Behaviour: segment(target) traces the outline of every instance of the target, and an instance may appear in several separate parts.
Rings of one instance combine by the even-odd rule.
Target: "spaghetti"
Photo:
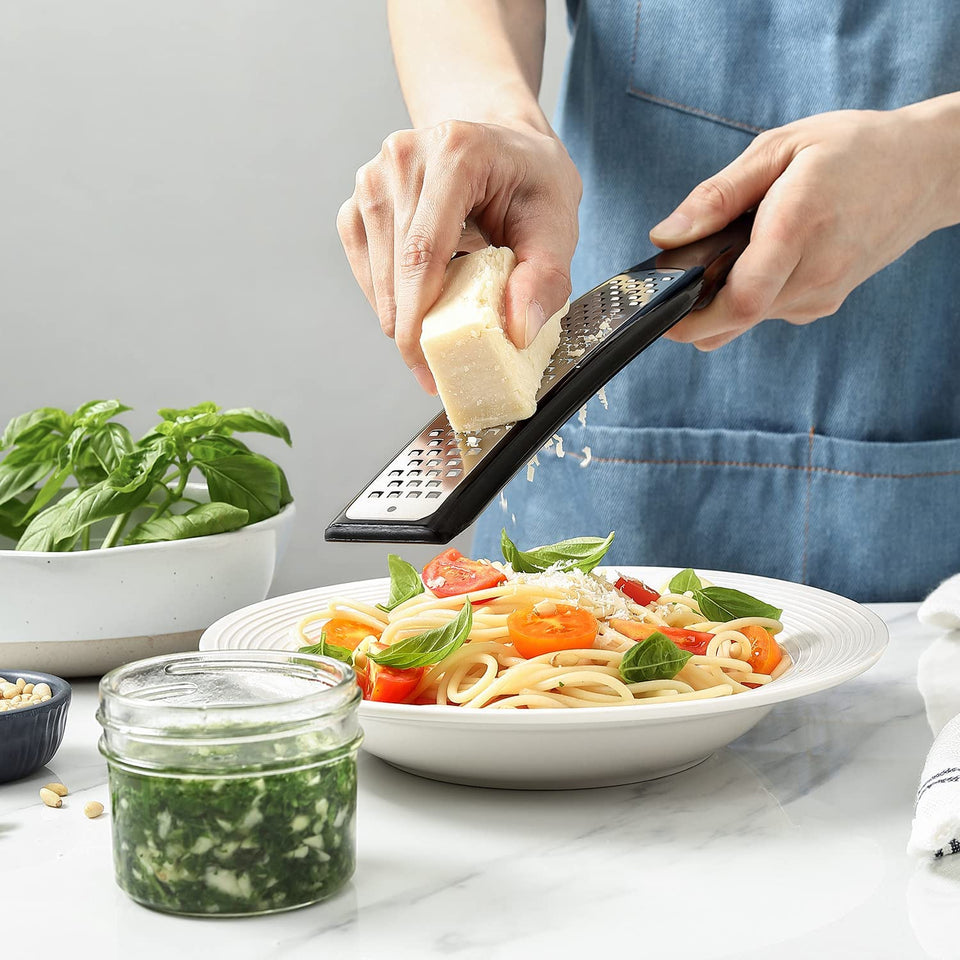
[[[351,655],[360,676],[371,669],[369,658],[399,642],[450,625],[468,602],[472,605],[472,623],[458,647],[434,664],[393,672],[406,675],[402,696],[372,696],[399,702],[456,706],[466,709],[541,709],[603,707],[686,701],[737,695],[774,681],[791,667],[790,657],[773,639],[783,630],[780,619],[770,616],[733,616],[726,620],[712,619],[701,609],[714,585],[696,577],[697,589],[674,593],[667,584],[659,593],[643,586],[642,595],[656,598],[638,604],[626,589],[599,575],[557,564],[542,571],[518,573],[508,564],[464,560],[503,580],[493,586],[442,596],[441,578],[423,580],[434,585],[386,610],[349,598],[337,597],[301,621],[296,630],[301,644],[314,645],[328,624],[351,623],[360,639]],[[585,611],[596,625],[592,641],[570,649],[531,649],[516,625],[524,619],[545,622],[533,639],[545,646],[561,642],[562,624],[551,634],[552,625],[571,610]],[[626,666],[642,659],[642,652],[655,662],[638,670]],[[642,651],[635,648],[652,640],[661,647]],[[653,654],[665,652],[676,672]],[[710,599],[710,615],[714,617],[716,602]]]

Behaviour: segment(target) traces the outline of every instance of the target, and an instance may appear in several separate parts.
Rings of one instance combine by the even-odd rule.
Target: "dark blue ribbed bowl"
[[[21,676],[29,683],[46,683],[51,687],[51,700],[33,706],[0,712],[0,782],[17,780],[30,774],[50,761],[60,746],[63,737],[71,695],[71,687],[65,680],[49,674],[0,666],[0,676],[13,683]]]

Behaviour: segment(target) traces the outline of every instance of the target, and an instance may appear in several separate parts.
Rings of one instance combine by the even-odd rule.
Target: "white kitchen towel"
[[[918,611],[918,618],[925,624],[948,630],[960,630],[960,573],[940,584],[926,599],[921,605]]]
[[[913,854],[938,859],[951,854],[960,854],[960,716],[955,716],[939,733],[929,753],[921,776],[908,851]]]

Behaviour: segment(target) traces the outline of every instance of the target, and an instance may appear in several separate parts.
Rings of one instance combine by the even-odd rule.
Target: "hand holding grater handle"
[[[711,237],[659,254],[607,280],[573,302],[563,322],[560,343],[544,375],[537,398],[537,410],[530,419],[466,435],[454,433],[443,411],[410,440],[325,530],[326,541],[414,542],[445,543],[470,525],[507,482],[536,455],[557,430],[627,364],[687,314],[710,303],[749,240],[753,216],[747,215]]]

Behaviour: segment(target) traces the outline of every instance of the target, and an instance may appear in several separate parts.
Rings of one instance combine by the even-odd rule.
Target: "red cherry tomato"
[[[423,571],[422,578],[426,587],[438,597],[450,597],[492,588],[506,581],[506,576],[498,569],[488,562],[476,561],[466,557],[458,549],[452,548],[443,552],[428,563]]]
[[[355,666],[358,682],[365,700],[394,703],[403,702],[414,690],[422,678],[424,668],[399,669],[381,666],[367,659],[363,667]]]
[[[714,638],[713,633],[689,630],[681,628],[661,627],[652,624],[623,620],[614,620],[610,623],[617,632],[637,641],[645,639],[657,631],[670,639],[676,646],[695,655],[705,655],[709,644]]]
[[[646,606],[655,601],[660,599],[660,594],[641,581],[633,578],[621,577],[616,582],[615,587],[640,606]]]

